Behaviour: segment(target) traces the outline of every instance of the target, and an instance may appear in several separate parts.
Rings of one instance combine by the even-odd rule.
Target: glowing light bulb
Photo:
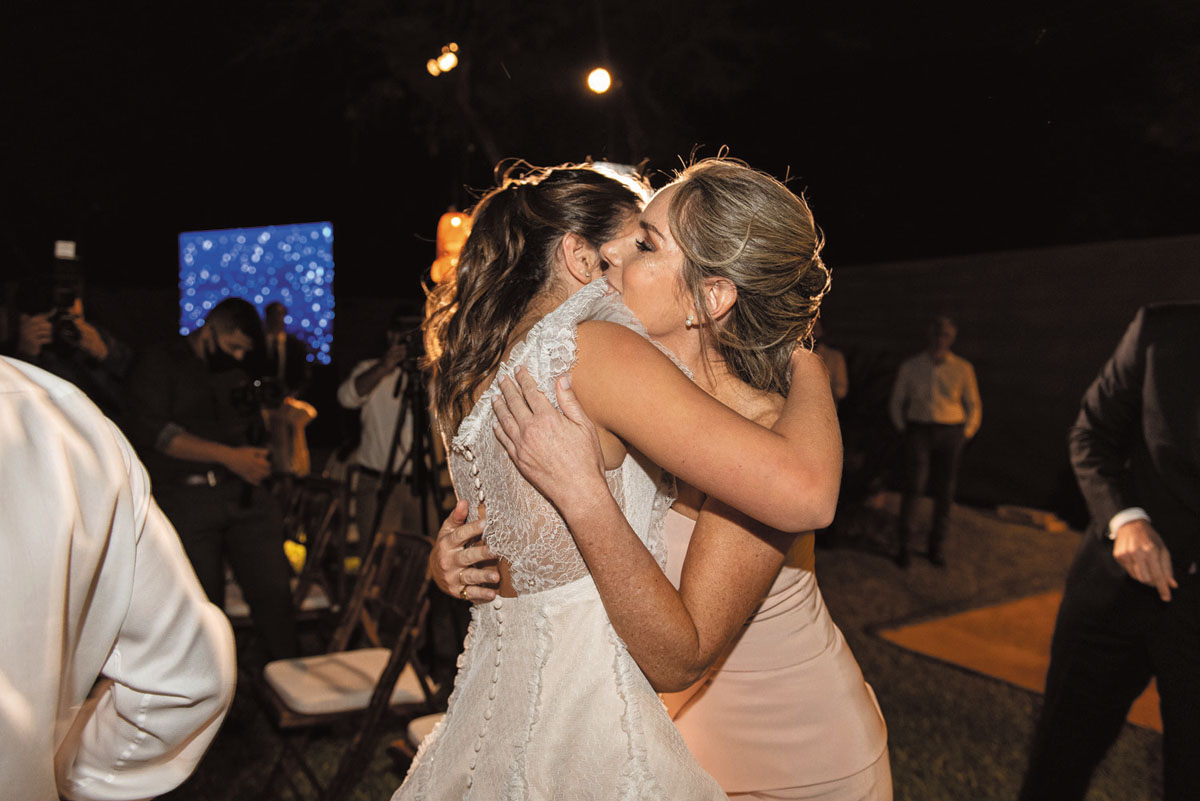
[[[451,42],[441,48],[441,54],[435,58],[428,60],[426,66],[428,72],[435,77],[452,70],[457,66],[458,62],[457,53],[459,49],[457,43]]]
[[[587,77],[587,84],[590,90],[597,94],[603,94],[609,90],[612,82],[610,73],[605,68],[596,68],[589,73]]]

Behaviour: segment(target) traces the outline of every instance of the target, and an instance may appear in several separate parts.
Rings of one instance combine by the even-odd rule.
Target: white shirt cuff
[[[1119,512],[1113,516],[1109,523],[1107,535],[1109,539],[1115,539],[1116,533],[1119,528],[1127,523],[1137,520],[1141,520],[1150,521],[1150,517],[1144,509],[1139,507],[1130,507]]]

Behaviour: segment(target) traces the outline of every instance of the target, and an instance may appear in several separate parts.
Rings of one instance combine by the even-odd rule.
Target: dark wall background
[[[855,429],[847,445],[888,454],[894,439],[885,420],[887,395],[900,360],[924,346],[924,326],[932,315],[946,311],[960,323],[955,351],[975,364],[983,403],[983,427],[967,448],[960,484],[960,497],[987,504],[1012,503],[1054,510],[1078,522],[1082,507],[1066,458],[1066,430],[1076,416],[1080,397],[1111,353],[1139,305],[1157,301],[1200,300],[1200,237],[1177,237],[835,268],[833,288],[823,307],[829,342],[845,349],[851,372],[851,390],[840,411],[846,424]]]

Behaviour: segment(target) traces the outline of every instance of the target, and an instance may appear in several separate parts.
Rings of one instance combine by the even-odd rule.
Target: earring
[[[685,327],[690,330],[694,324],[694,314],[689,313],[687,317],[685,323]]]
[[[585,277],[589,279],[591,278],[592,274],[590,270],[585,273]]]

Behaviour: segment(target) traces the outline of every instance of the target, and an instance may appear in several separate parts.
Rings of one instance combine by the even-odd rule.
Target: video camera
[[[249,380],[240,386],[234,387],[231,391],[231,402],[240,412],[251,413],[263,410],[277,409],[282,405],[285,395],[283,384],[277,378],[269,376],[263,376]]]
[[[16,302],[19,311],[32,316],[48,312],[48,319],[52,327],[52,341],[47,346],[63,357],[68,357],[80,347],[81,333],[76,323],[75,303],[82,295],[84,281],[82,263],[77,259],[75,242],[60,240],[54,243],[54,257],[48,269],[26,277],[21,281],[17,291]]]

